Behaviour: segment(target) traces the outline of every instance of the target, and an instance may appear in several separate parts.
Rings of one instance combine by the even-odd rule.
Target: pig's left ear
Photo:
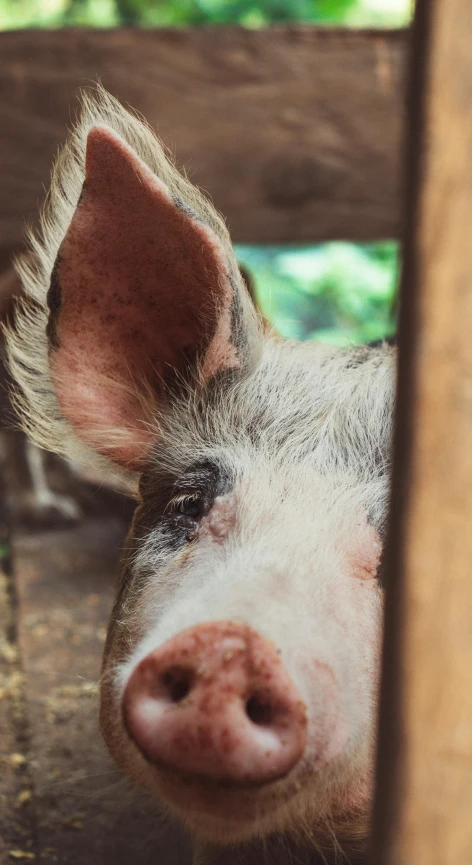
[[[219,236],[193,212],[192,203],[179,201],[127,144],[107,127],[93,127],[87,138],[85,185],[64,241],[60,247],[48,296],[49,315],[48,330],[51,375],[62,413],[85,444],[123,466],[139,470],[148,453],[154,437],[152,414],[168,398],[169,386],[177,379],[204,384],[224,370],[243,370],[258,341],[255,318],[223,227]]]

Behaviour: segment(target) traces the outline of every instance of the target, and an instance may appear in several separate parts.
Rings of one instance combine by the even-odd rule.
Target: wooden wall
[[[260,243],[306,242],[338,238],[370,240],[397,236],[399,227],[400,167],[406,39],[404,32],[320,30],[298,26],[255,31],[233,28],[190,30],[85,30],[1,32],[0,38],[0,249],[17,245],[21,241],[25,218],[34,219],[48,181],[52,160],[75,113],[79,89],[100,79],[113,94],[144,114],[186,168],[192,180],[206,189],[227,219],[234,241]]]

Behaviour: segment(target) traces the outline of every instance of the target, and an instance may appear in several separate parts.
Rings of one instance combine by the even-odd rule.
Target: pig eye
[[[185,530],[185,535],[188,542],[195,538],[198,529],[199,523],[205,512],[205,503],[203,494],[199,491],[187,491],[176,495],[170,503],[167,509],[175,523]]]
[[[173,498],[168,507],[169,512],[181,521],[190,521],[194,523],[198,522],[203,515],[204,509],[204,500],[201,491],[188,491],[190,492],[180,493]]]

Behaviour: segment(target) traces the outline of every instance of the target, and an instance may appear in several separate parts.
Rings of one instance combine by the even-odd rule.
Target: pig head
[[[103,461],[135,479],[138,504],[124,557],[121,580],[105,647],[101,693],[101,727],[110,751],[123,770],[176,813],[203,843],[234,844],[278,833],[317,845],[365,836],[369,821],[382,616],[379,564],[387,503],[394,373],[392,348],[343,350],[279,340],[263,329],[243,284],[225,225],[205,198],[175,170],[151,131],[103,92],[85,102],[82,120],[59,160],[41,238],[34,240],[36,260],[23,274],[27,291],[36,299],[37,316],[28,307],[10,341],[11,367],[21,390],[24,425],[38,443],[68,454]]]

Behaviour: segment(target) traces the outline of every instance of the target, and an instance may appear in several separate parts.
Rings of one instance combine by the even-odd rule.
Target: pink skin
[[[290,585],[292,610],[282,631],[273,626],[287,601],[287,575],[292,563],[261,552],[263,531],[267,530],[264,511],[258,510],[257,542],[254,547],[255,572],[250,583],[238,584],[236,575],[253,566],[235,551],[223,559],[228,570],[226,587],[221,585],[220,571],[208,573],[203,564],[210,560],[212,546],[217,556],[229,537],[234,537],[247,507],[254,507],[249,486],[218,497],[208,515],[202,520],[192,556],[174,567],[193,573],[192,591],[163,604],[170,609],[168,625],[165,615],[156,628],[154,611],[163,598],[162,586],[144,593],[137,617],[149,637],[127,669],[123,704],[114,705],[124,720],[123,749],[138,781],[149,787],[201,837],[226,843],[251,837],[256,832],[271,832],[303,816],[344,815],[348,822],[368,813],[373,779],[363,719],[369,697],[362,689],[353,689],[346,699],[346,649],[354,628],[362,650],[353,645],[352,670],[370,682],[376,675],[379,629],[371,626],[376,617],[378,588],[376,576],[381,548],[379,536],[361,511],[349,521],[346,532],[342,520],[332,539],[332,552],[325,550],[316,568],[328,576],[330,590],[324,593],[308,587],[297,575],[295,559]],[[291,766],[281,748],[280,763],[269,753],[257,750],[257,734],[267,732],[249,721],[245,710],[248,688],[255,682],[260,691],[260,667],[256,663],[246,679],[244,636],[252,634],[251,647],[258,647],[276,685],[281,669],[303,703],[306,720],[303,748]],[[169,689],[183,682],[178,676],[159,683],[160,671],[187,671],[183,678],[196,689],[181,701],[173,702]],[[327,645],[315,637],[327,618]],[[270,552],[274,536],[265,537],[264,545]],[[290,505],[287,501],[283,520],[291,520]],[[283,654],[269,640],[271,629]],[[306,623],[313,612],[313,631]],[[303,562],[313,549],[308,547]],[[176,634],[176,622],[183,630]]]
[[[124,693],[123,706],[125,723],[130,735],[146,758],[158,766],[233,785],[261,785],[287,775],[302,757],[306,741],[306,709],[273,644],[242,623],[225,621],[206,623],[184,631],[147,656],[133,672]]]
[[[236,523],[236,516],[237,498],[232,494],[216,498],[213,506],[209,514],[202,522],[199,531],[200,536],[209,535],[213,537],[215,541],[222,543],[235,527]]]
[[[144,406],[151,390],[155,401],[159,401],[163,380],[174,368],[185,373],[188,358],[205,348],[202,376],[203,382],[222,369],[239,365],[230,330],[233,293],[222,246],[214,233],[175,205],[167,188],[115,132],[97,126],[89,132],[86,157],[86,184],[59,254],[56,278],[62,295],[56,327],[57,343],[51,357],[51,370],[62,411],[89,445],[127,467],[139,468],[149,449],[153,438]],[[109,430],[121,430],[121,439],[114,443]],[[93,373],[87,360],[93,357]]]

